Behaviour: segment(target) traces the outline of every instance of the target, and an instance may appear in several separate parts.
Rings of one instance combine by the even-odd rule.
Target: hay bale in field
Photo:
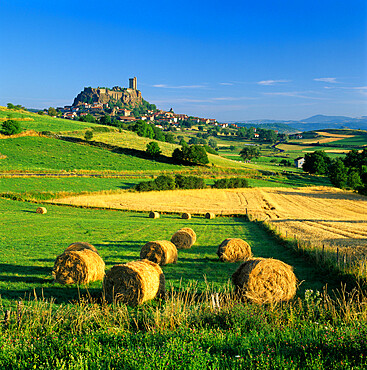
[[[99,254],[97,250],[92,244],[85,242],[76,242],[71,244],[65,249],[64,253],[65,252],[70,251],[79,251],[84,249],[88,249],[98,254]]]
[[[223,262],[231,262],[246,261],[252,257],[251,249],[249,244],[243,240],[238,238],[228,238],[223,241],[219,246],[217,252],[219,259]]]
[[[155,219],[160,217],[160,214],[158,212],[154,212],[152,210],[149,214],[149,218],[153,218]]]
[[[183,214],[182,212],[181,218],[184,219],[191,219],[191,214],[189,213],[184,212]]]
[[[208,219],[214,219],[216,217],[214,213],[211,213],[209,212],[205,214],[205,218]]]
[[[292,267],[285,263],[276,259],[254,258],[242,263],[232,276],[232,281],[236,288],[237,292],[244,298],[255,303],[267,303],[285,301],[289,300],[294,297],[296,292],[297,280]]]
[[[140,254],[140,258],[149,260],[160,265],[164,265],[172,263],[176,263],[178,258],[176,246],[172,242],[164,240],[158,241],[152,241],[145,244],[142,248]]]
[[[163,297],[165,293],[165,277],[159,265],[146,259],[138,261],[133,261],[125,264],[115,265],[107,272],[103,283],[105,295],[108,301],[119,301],[119,302],[134,306],[157,297]]]
[[[94,281],[102,280],[105,272],[105,264],[99,255],[91,250],[87,249],[76,251],[67,251],[60,255],[56,258],[52,274],[56,281],[62,284],[87,284]]]
[[[174,233],[171,239],[171,242],[179,249],[188,249],[192,247],[192,246],[196,241],[196,233],[190,228],[181,228],[181,229]]]
[[[36,209],[36,213],[42,214],[46,214],[47,213],[47,209],[44,207],[39,207]]]

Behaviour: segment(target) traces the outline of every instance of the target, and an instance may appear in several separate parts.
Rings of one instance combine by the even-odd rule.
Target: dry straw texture
[[[72,251],[78,251],[86,249],[88,249],[98,254],[99,254],[97,250],[92,244],[85,242],[76,242],[71,244],[65,249],[64,253],[65,252]]]
[[[164,265],[172,263],[176,263],[178,258],[176,246],[172,242],[164,240],[158,241],[152,241],[145,244],[142,248],[140,254],[140,258],[149,260],[160,265]]]
[[[217,252],[219,259],[223,262],[231,262],[246,261],[252,257],[251,249],[249,244],[243,240],[238,238],[228,238],[223,241],[219,246]]]
[[[174,233],[171,239],[171,242],[179,249],[188,249],[192,247],[192,246],[196,241],[196,233],[190,228],[182,228],[175,233]]]
[[[181,218],[184,219],[191,219],[191,214],[186,212],[182,213],[182,214]]]
[[[165,280],[163,272],[159,265],[148,260],[144,259],[139,261],[134,261],[127,263],[113,266],[106,274],[104,281],[104,289],[107,301],[119,301],[119,302],[134,306],[155,298],[156,297],[163,297],[165,293]]]
[[[79,251],[69,251],[65,252],[56,258],[53,270],[53,276],[56,281],[62,284],[87,284],[94,281],[102,280],[105,272],[105,264],[100,256],[96,253],[88,249],[84,249]]]
[[[46,214],[47,213],[47,209],[44,207],[39,207],[36,209],[36,213],[42,214]]]
[[[155,219],[160,217],[160,214],[158,212],[154,212],[152,210],[149,214],[149,218],[153,218]]]
[[[208,219],[214,219],[215,218],[215,214],[210,212],[208,212],[205,214],[205,218]]]
[[[279,260],[259,258],[254,258],[242,263],[232,276],[232,283],[236,286],[237,292],[241,294],[243,298],[247,299],[252,302],[261,304],[266,303],[285,301],[289,300],[294,297],[296,292],[297,280],[293,271],[292,267]]]

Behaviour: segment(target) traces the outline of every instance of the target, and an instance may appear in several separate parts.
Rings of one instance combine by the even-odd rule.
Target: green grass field
[[[336,142],[337,144],[346,145],[355,145],[366,146],[367,144],[367,134],[360,134],[356,136],[351,138],[347,138],[339,140]]]
[[[133,156],[111,152],[104,149],[42,137],[20,137],[0,140],[0,154],[8,156],[4,159],[0,159],[0,171],[13,171],[17,170],[22,171],[72,171],[76,170],[105,171],[163,170],[176,169],[182,168],[182,166],[157,162]]]
[[[0,110],[0,122],[6,119],[10,114],[10,118],[15,119],[22,119],[26,118],[31,120],[21,120],[19,121],[23,130],[32,130],[40,132],[44,131],[59,132],[67,131],[84,130],[89,127],[100,126],[96,124],[64,119],[60,118],[55,118],[45,115],[41,115],[34,113],[22,111],[10,110],[4,108]]]
[[[193,228],[197,234],[197,243],[192,249],[179,251],[179,260],[177,264],[163,267],[168,283],[178,288],[181,279],[184,284],[195,281],[200,289],[205,289],[204,277],[220,291],[239,264],[221,263],[216,255],[217,246],[227,237],[238,237],[248,241],[255,255],[280,259],[294,266],[296,275],[300,281],[304,281],[300,288],[301,296],[306,288],[319,289],[328,282],[319,270],[280,245],[255,223],[246,222],[241,218],[224,217],[211,220],[195,217],[190,220],[183,220],[177,215],[164,215],[159,219],[150,219],[146,213],[137,213],[82,209],[50,205],[46,205],[48,213],[44,215],[34,213],[37,206],[33,204],[1,199],[0,204],[2,219],[0,230],[0,249],[2,253],[1,265],[0,294],[3,300],[24,297],[35,288],[40,293],[41,287],[46,297],[54,297],[57,302],[68,301],[75,298],[76,287],[66,287],[52,282],[51,272],[55,258],[72,242],[87,241],[96,246],[104,260],[108,269],[115,264],[138,259],[141,247],[148,241],[159,240],[169,240],[175,231],[185,226]],[[98,287],[100,283],[94,283],[92,287]]]
[[[365,338],[367,334],[366,309],[361,296],[361,305],[349,301],[348,294],[339,301],[341,306],[316,292],[328,282],[330,289],[341,287],[334,277],[277,243],[259,224],[230,217],[209,220],[194,217],[190,220],[183,220],[174,215],[164,215],[159,219],[150,219],[143,213],[95,210],[46,205],[49,213],[42,215],[34,212],[37,205],[0,199],[1,222],[0,227],[0,313],[4,318],[6,310],[12,309],[9,320],[4,321],[0,333],[0,367],[4,369],[62,369],[188,369],[315,369],[364,369],[367,364],[365,356],[367,349]],[[151,301],[137,308],[116,305],[98,304],[96,299],[101,296],[101,282],[92,283],[89,287],[63,286],[52,281],[51,272],[55,258],[73,241],[89,241],[97,247],[108,269],[115,264],[138,259],[141,246],[149,240],[169,239],[173,232],[183,226],[193,227],[199,239],[192,249],[180,250],[177,264],[163,266],[170,298],[165,301]],[[228,298],[228,280],[239,263],[220,263],[215,253],[218,245],[226,237],[241,237],[249,242],[256,256],[277,258],[293,265],[295,273],[302,283],[298,290],[298,299],[290,303],[266,306],[248,304]],[[214,308],[211,297],[212,291],[221,293],[219,308]],[[207,295],[195,302],[195,294],[200,290]]]
[[[18,193],[33,192],[31,193],[42,192],[67,192],[80,193],[85,191],[92,192],[108,190],[114,190],[129,189],[137,183],[141,181],[146,181],[146,178],[118,178],[96,177],[45,177],[0,177],[0,193],[11,192]]]

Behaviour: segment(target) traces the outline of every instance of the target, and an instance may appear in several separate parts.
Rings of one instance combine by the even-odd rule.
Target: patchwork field
[[[345,246],[367,249],[367,201],[366,197],[353,193],[330,187],[315,187],[311,188],[286,189],[280,188],[221,189],[185,190],[140,193],[128,192],[106,195],[101,194],[72,197],[56,200],[59,203],[87,206],[134,210],[141,211],[183,212],[198,213],[212,212],[223,215],[236,214],[246,214],[246,210],[253,217],[260,220],[268,220],[275,224],[285,232],[304,240],[318,240],[332,245]]]

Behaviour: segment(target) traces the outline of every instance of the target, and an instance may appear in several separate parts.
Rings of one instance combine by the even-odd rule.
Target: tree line
[[[362,194],[367,195],[367,150],[366,148],[361,151],[354,149],[348,152],[344,158],[340,157],[332,159],[322,150],[318,150],[312,153],[305,153],[305,161],[303,165],[303,170],[309,173],[319,175],[324,175],[328,176],[332,184],[337,187],[344,189],[350,189],[355,190]]]

